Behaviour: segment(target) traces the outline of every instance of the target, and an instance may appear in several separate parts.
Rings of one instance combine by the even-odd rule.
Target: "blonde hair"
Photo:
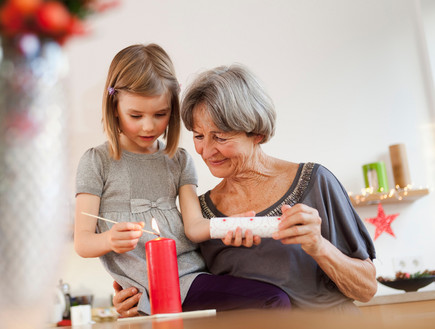
[[[257,134],[265,136],[260,143],[265,143],[275,134],[276,114],[273,102],[262,86],[257,78],[245,67],[239,64],[235,64],[228,67],[224,66],[217,67],[206,71],[202,73],[188,86],[183,98],[181,109],[181,116],[185,126],[191,132],[194,126],[193,115],[194,110],[197,105],[204,105],[206,111],[210,114],[214,124],[221,130],[227,132],[231,131],[244,132],[248,135]]]
[[[119,121],[116,115],[118,104],[118,91],[125,91],[147,97],[167,94],[170,102],[171,112],[170,119],[166,130],[163,136],[166,140],[166,144],[165,153],[172,157],[175,153],[178,146],[180,135],[180,110],[179,93],[180,89],[172,62],[167,53],[159,46],[155,44],[144,45],[138,44],[125,48],[116,54],[110,65],[103,95],[102,119],[103,127],[108,139],[111,156],[115,159],[120,159],[121,154]]]

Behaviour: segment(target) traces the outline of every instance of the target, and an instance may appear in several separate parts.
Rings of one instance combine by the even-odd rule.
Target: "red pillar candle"
[[[176,249],[175,240],[166,238],[157,238],[150,241],[146,242],[145,247],[146,251],[149,288],[151,308],[151,314],[176,313],[182,311],[181,304],[180,289]]]

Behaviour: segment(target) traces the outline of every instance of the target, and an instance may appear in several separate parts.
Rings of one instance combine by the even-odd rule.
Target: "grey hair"
[[[193,117],[193,113],[196,106],[200,105],[204,105],[218,129],[227,132],[231,131],[244,132],[250,135],[257,134],[265,136],[261,143],[267,142],[274,134],[275,130],[276,114],[273,102],[263,87],[255,76],[245,67],[239,64],[235,64],[230,66],[220,66],[202,73],[188,86],[183,98],[181,109],[181,117],[187,129],[192,132],[194,126]]]

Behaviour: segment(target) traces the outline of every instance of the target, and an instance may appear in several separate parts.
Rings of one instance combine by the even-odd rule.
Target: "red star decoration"
[[[376,240],[379,236],[381,233],[386,232],[395,237],[395,235],[391,228],[391,224],[399,215],[400,214],[385,215],[385,213],[381,204],[379,202],[378,208],[378,212],[377,217],[371,218],[367,218],[366,221],[376,226],[376,228],[374,240]]]

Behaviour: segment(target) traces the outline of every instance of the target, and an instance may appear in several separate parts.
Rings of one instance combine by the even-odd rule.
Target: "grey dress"
[[[115,160],[110,157],[107,143],[88,150],[82,157],[78,166],[76,182],[76,194],[87,193],[99,196],[101,201],[99,215],[118,222],[134,222],[145,221],[145,229],[151,229],[151,220],[153,216],[157,221],[162,237],[175,239],[177,253],[181,296],[182,302],[186,296],[192,282],[198,274],[205,270],[204,262],[198,250],[198,246],[187,239],[185,235],[181,215],[176,206],[176,198],[180,187],[186,184],[192,184],[197,185],[197,178],[192,159],[184,149],[180,148],[172,159],[163,152],[165,145],[159,141],[159,151],[153,154],[139,154],[123,151],[120,160]],[[138,288],[143,294],[138,306],[139,311],[145,314],[150,314],[150,304],[149,299],[145,249],[145,243],[156,237],[151,234],[143,233],[137,246],[134,250],[120,254],[110,252],[100,258],[106,269],[112,276],[124,289],[131,286]],[[97,233],[109,230],[113,224],[98,220],[97,227]]]
[[[266,238],[262,240],[261,244],[250,248],[225,246],[220,240],[210,240],[200,244],[202,254],[205,259],[208,268],[212,274],[228,274],[240,277],[254,279],[274,284],[284,290],[289,296],[293,306],[304,308],[345,308],[353,305],[350,299],[342,294],[334,283],[323,271],[312,258],[303,251],[300,245],[285,245],[278,241]],[[324,167],[318,164],[309,163],[300,165],[296,176],[291,186],[285,195],[273,205],[261,212],[256,216],[281,216],[281,206],[285,204],[294,205],[298,203],[302,203],[317,209],[322,220],[321,229],[321,234],[342,252],[348,256],[361,259],[374,258],[375,252],[373,243],[363,223],[352,206],[345,190],[335,176]],[[219,217],[224,217],[229,214],[221,214],[209,198],[210,191],[199,197],[203,213],[206,218]]]

